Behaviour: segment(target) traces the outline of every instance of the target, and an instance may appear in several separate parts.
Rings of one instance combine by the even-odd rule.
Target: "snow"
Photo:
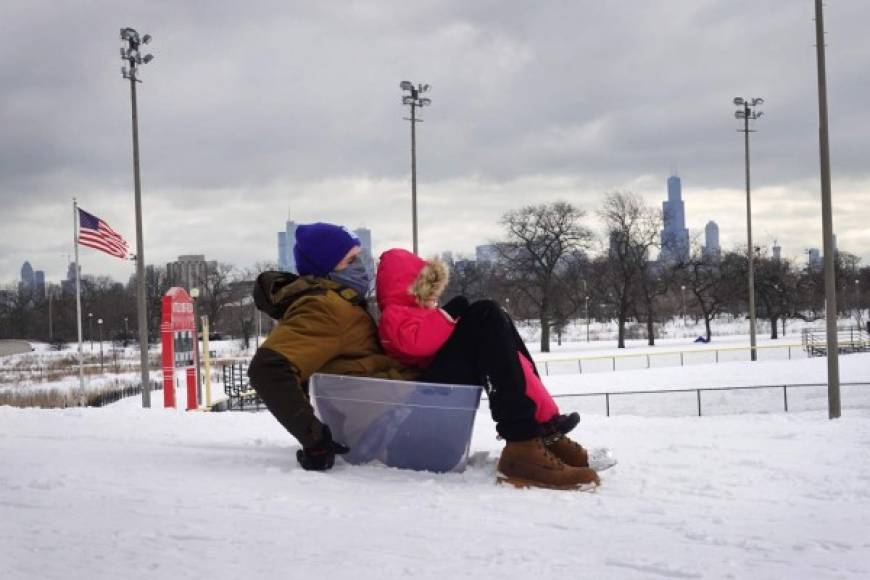
[[[574,435],[588,447],[611,447],[620,464],[602,473],[603,486],[594,493],[518,490],[495,484],[495,463],[501,448],[484,403],[476,422],[470,466],[464,473],[438,475],[340,463],[328,474],[301,471],[294,458],[297,445],[267,413],[201,413],[139,408],[138,396],[102,409],[41,410],[0,407],[0,568],[2,578],[212,578],[500,578],[558,577],[609,578],[870,578],[870,462],[870,406],[844,396],[844,417],[829,422],[825,411],[750,413],[707,416],[647,417],[619,412],[611,418],[588,411]],[[556,393],[700,385],[734,386],[767,381],[824,379],[825,359],[706,364],[664,369],[551,376],[545,381]],[[870,354],[840,357],[843,379],[870,380]],[[152,401],[159,408],[163,396],[155,392]],[[563,408],[579,399],[558,399]],[[659,402],[671,395],[652,395]]]

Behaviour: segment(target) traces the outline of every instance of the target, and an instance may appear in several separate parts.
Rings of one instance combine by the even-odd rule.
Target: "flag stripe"
[[[79,231],[78,244],[96,249],[118,258],[125,259],[128,253],[128,243],[101,219],[79,208]]]

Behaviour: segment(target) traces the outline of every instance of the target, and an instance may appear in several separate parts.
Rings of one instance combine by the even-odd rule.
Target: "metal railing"
[[[252,408],[259,409],[263,403],[251,386],[248,376],[249,359],[235,359],[220,363],[220,379],[223,384],[224,392],[227,396],[227,409],[232,410],[236,409],[243,410]]]
[[[841,354],[870,351],[870,333],[867,332],[860,328],[851,327],[847,329],[838,329],[837,334],[838,349]],[[818,356],[826,356],[827,352],[827,339],[826,330],[822,329],[802,329],[802,346],[809,356],[813,357]]]
[[[743,359],[735,358],[724,361],[720,361],[722,353],[747,352],[745,360],[751,360],[748,353],[753,347],[722,347],[711,349],[675,350],[671,351],[593,356],[577,356],[557,358],[549,358],[536,362],[539,369],[543,367],[545,376],[549,376],[551,365],[570,363],[577,363],[577,370],[581,375],[584,371],[584,362],[588,373],[591,363],[597,361],[610,361],[609,371],[617,371],[617,361],[637,359],[645,360],[645,366],[635,367],[627,370],[635,370],[639,368],[657,368],[677,366],[686,366],[687,359],[696,358],[696,355],[710,355],[711,360],[704,360],[703,363],[735,362]],[[787,359],[792,360],[795,351],[799,352],[803,357],[808,356],[803,353],[804,349],[801,344],[779,344],[775,345],[764,345],[755,347],[756,352],[762,351],[783,350],[787,352]],[[660,359],[666,357],[679,357],[679,364],[667,364],[653,367],[652,362],[656,357]]]
[[[799,383],[793,384],[758,385],[729,387],[709,387],[651,390],[614,391],[585,393],[554,394],[552,398],[604,397],[605,411],[606,416],[611,416],[611,403],[614,398],[636,395],[668,395],[694,393],[695,407],[698,416],[703,416],[702,393],[721,393],[733,391],[754,391],[763,390],[782,391],[782,408],[785,413],[789,412],[789,389],[827,388],[827,383]],[[869,387],[870,382],[843,382],[841,387]],[[864,394],[868,395],[867,403],[870,408],[870,388]]]

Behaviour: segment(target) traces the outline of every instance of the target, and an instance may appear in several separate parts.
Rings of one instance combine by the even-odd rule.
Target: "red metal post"
[[[175,408],[176,404],[175,397],[174,374],[174,334],[170,322],[162,322],[161,327],[162,351],[161,356],[162,362],[163,382],[164,408]],[[164,310],[166,306],[166,299],[164,299]]]
[[[194,367],[188,367],[186,370],[187,398],[187,410],[193,410],[198,409],[196,379],[196,371]]]

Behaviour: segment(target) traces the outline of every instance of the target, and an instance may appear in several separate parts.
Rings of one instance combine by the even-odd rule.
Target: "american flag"
[[[101,219],[79,208],[79,228],[78,243],[104,252],[110,255],[123,259],[128,258],[128,245],[126,241]]]

